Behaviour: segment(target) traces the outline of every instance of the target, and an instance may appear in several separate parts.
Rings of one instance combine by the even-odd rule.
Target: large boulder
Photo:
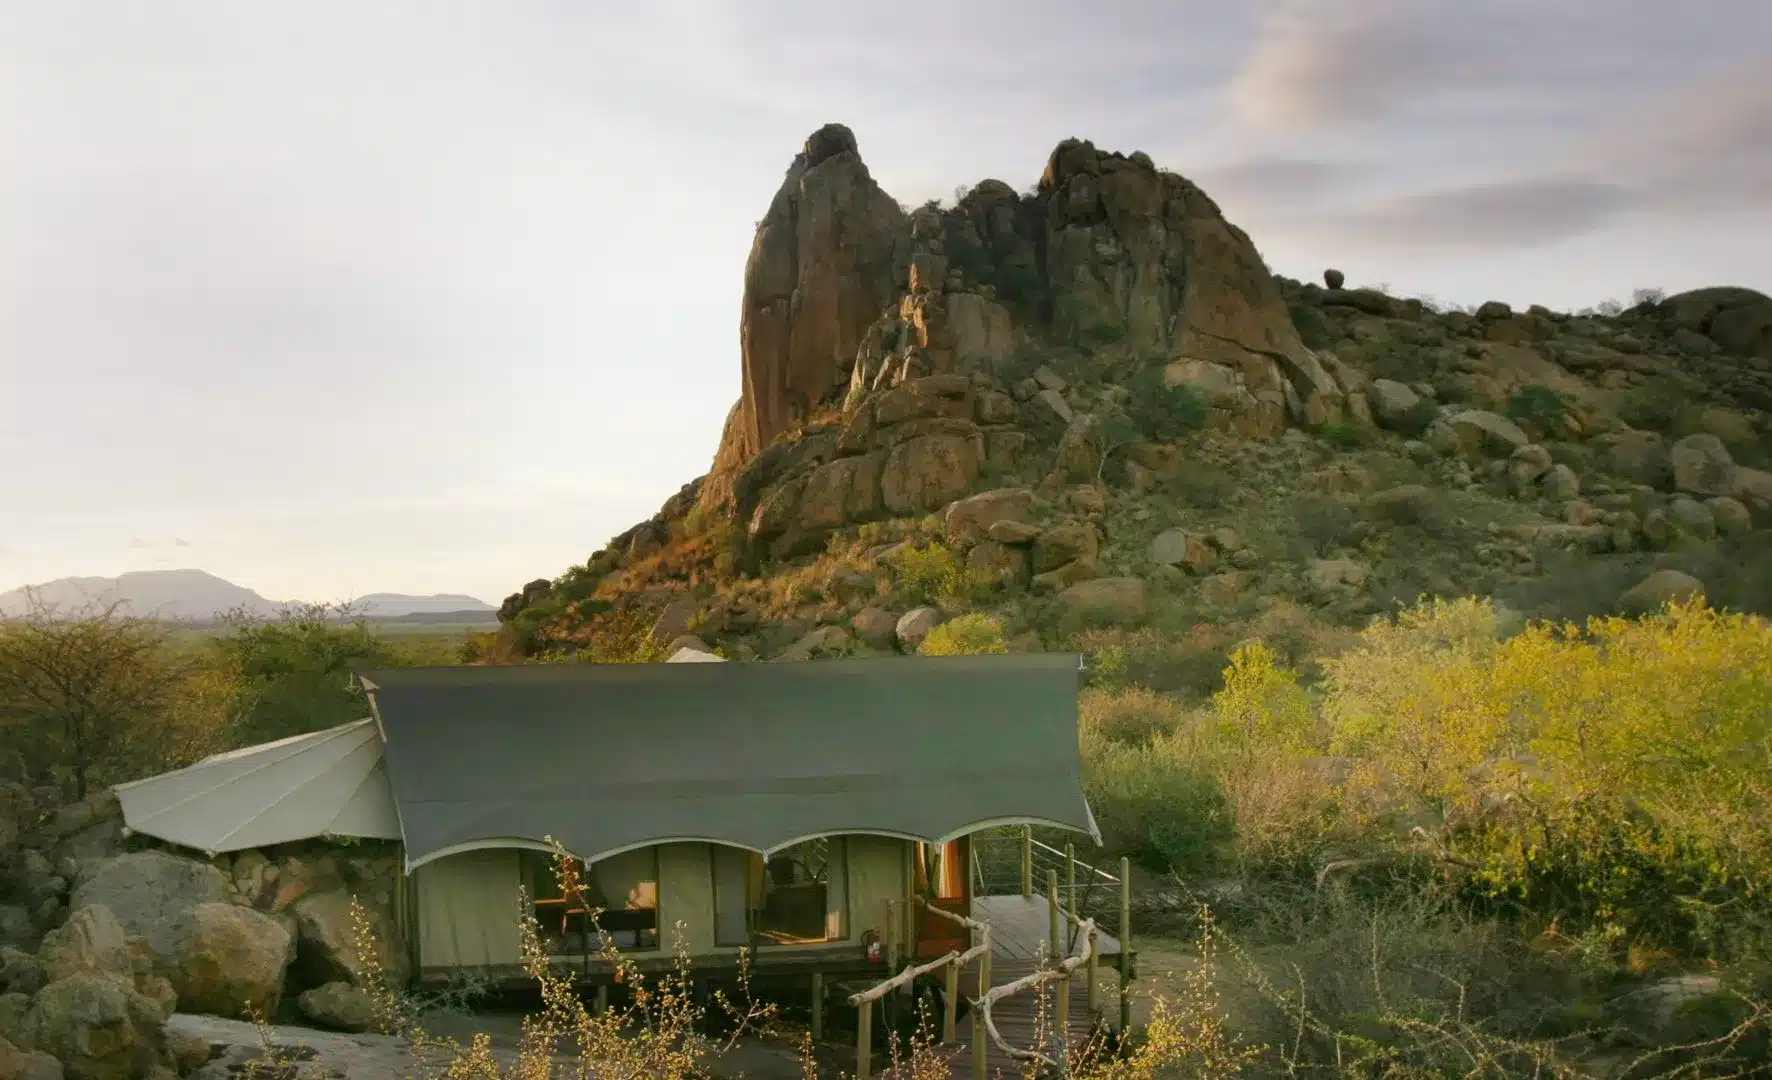
[[[163,1050],[163,1029],[168,1016],[163,1004],[136,992],[127,981],[114,975],[86,972],[49,984],[34,997],[23,1024],[30,1046],[60,1061],[69,1080],[139,1080],[159,1063]]]
[[[1724,351],[1738,356],[1772,357],[1772,298],[1751,289],[1736,287],[1706,287],[1668,297],[1659,304],[1659,311],[1679,327],[1706,334]]]
[[[337,981],[363,986],[374,970],[392,986],[404,985],[409,969],[408,955],[388,914],[368,904],[358,904],[354,913],[352,897],[340,889],[304,895],[292,905],[297,927],[296,969],[303,983],[311,986]],[[373,950],[368,958],[361,956],[358,937],[365,937]],[[362,935],[358,934],[360,916]]]
[[[1671,603],[1680,603],[1704,599],[1706,594],[1703,583],[1689,575],[1673,569],[1663,569],[1655,572],[1620,595],[1617,604],[1620,613],[1628,617],[1637,617],[1653,614]]]
[[[69,902],[70,910],[99,905],[107,909],[128,934],[140,937],[152,955],[164,959],[177,955],[183,930],[181,917],[203,904],[225,904],[228,899],[227,879],[216,867],[158,851],[144,851],[125,854],[105,861],[73,889]]]
[[[1059,592],[1056,599],[1062,611],[1069,617],[1089,622],[1122,623],[1135,621],[1143,617],[1147,609],[1147,589],[1143,579],[1134,577],[1095,578],[1072,585]]]
[[[348,1032],[367,1032],[375,1029],[380,1019],[376,1001],[369,993],[360,987],[347,982],[340,981],[328,983],[304,992],[298,997],[298,1005],[303,1015],[322,1026]]]
[[[943,512],[944,531],[951,541],[974,542],[987,537],[992,526],[1001,521],[1023,522],[1031,512],[1034,504],[1033,492],[1025,488],[1005,488],[984,492],[952,502]]]
[[[1705,496],[1728,496],[1734,494],[1736,486],[1732,456],[1723,442],[1715,434],[1699,433],[1683,437],[1672,445],[1670,455],[1674,486],[1677,491]]]
[[[44,981],[53,982],[84,973],[126,973],[131,971],[133,954],[127,933],[109,909],[101,905],[88,905],[75,910],[64,924],[46,933],[37,956]]]
[[[253,909],[225,903],[200,904],[178,920],[179,935],[172,966],[165,970],[183,1010],[237,1018],[274,1011],[282,994],[285,971],[294,957],[294,941],[281,922]]]

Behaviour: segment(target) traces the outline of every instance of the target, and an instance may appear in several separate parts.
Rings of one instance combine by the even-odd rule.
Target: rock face
[[[907,215],[872,181],[848,129],[830,124],[810,137],[758,229],[747,271],[742,318],[743,396],[730,413],[711,472],[698,494],[704,510],[736,514],[753,545],[778,557],[815,546],[833,529],[883,516],[924,513],[967,494],[992,467],[1022,465],[1026,424],[1077,416],[1060,379],[1041,380],[1028,395],[1043,407],[1027,413],[991,383],[1008,375],[1023,342],[1095,348],[1111,345],[1158,367],[1169,385],[1190,385],[1209,401],[1214,423],[1250,434],[1273,435],[1288,423],[1316,424],[1341,416],[1345,392],[1298,336],[1276,283],[1251,243],[1201,190],[1140,154],[1107,153],[1074,138],[1056,147],[1034,192],[1024,196],[1000,181],[986,180],[946,211],[932,204]],[[811,423],[841,406],[842,422]]]
[[[723,435],[714,476],[727,476],[841,385],[866,330],[898,293],[903,278],[906,234],[904,212],[874,181],[859,154],[854,134],[843,125],[829,124],[810,135],[759,225],[745,272],[740,332],[744,388]],[[705,496],[716,500],[729,493],[718,485]]]

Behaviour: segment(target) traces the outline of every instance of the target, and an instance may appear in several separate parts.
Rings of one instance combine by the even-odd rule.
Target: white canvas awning
[[[382,756],[382,745],[372,718],[337,727],[212,756],[183,769],[115,787],[127,829],[203,852],[220,853],[326,836],[401,839],[399,823]]]

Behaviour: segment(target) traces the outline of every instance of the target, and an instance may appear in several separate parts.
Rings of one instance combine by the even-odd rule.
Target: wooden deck
[[[1046,898],[1037,893],[1029,899],[1019,895],[975,897],[972,903],[972,918],[991,925],[994,962],[999,966],[1019,961],[1031,962],[1050,952],[1050,907]],[[1103,928],[1098,928],[1097,944],[1104,966],[1116,966],[1122,949],[1119,940]],[[1068,956],[1075,952],[1074,927],[1061,922],[1063,953]]]

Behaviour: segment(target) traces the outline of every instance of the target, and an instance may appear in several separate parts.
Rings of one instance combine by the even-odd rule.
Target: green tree
[[[355,670],[398,665],[399,652],[367,621],[347,605],[307,604],[285,609],[272,619],[239,610],[224,616],[225,631],[217,640],[216,647],[238,676],[244,738],[252,743],[328,728],[363,717],[368,705],[351,675]]]
[[[126,780],[134,767],[165,757],[163,743],[189,674],[188,665],[170,649],[165,625],[127,615],[117,603],[95,604],[64,612],[33,600],[24,616],[0,624],[0,741],[36,781],[69,781],[74,799],[84,798],[96,783]]]

